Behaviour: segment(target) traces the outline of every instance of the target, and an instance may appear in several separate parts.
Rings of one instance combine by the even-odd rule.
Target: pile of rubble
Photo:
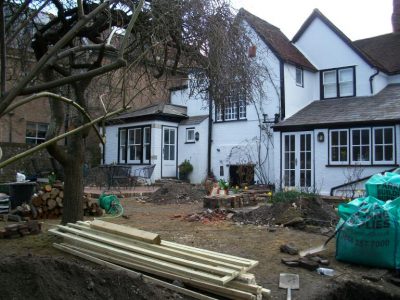
[[[189,214],[183,217],[183,219],[189,222],[201,222],[204,224],[215,223],[226,220],[231,220],[234,215],[234,213],[228,211],[223,209],[217,209],[213,210],[211,209],[207,209],[205,210],[197,213]]]

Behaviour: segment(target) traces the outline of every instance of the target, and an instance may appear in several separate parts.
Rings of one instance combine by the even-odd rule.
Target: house
[[[280,145],[276,152],[281,157],[277,160],[276,175],[282,187],[296,187],[333,195],[347,195],[354,196],[355,191],[363,186],[362,182],[373,174],[394,169],[399,164],[400,84],[400,31],[353,42],[319,11],[315,9],[294,37],[292,41],[297,48],[302,51],[318,70],[311,82],[304,85],[313,84],[318,97],[311,103],[293,115],[274,126],[275,144]]]
[[[397,55],[400,51],[400,33],[397,32],[353,42],[318,10],[314,10],[291,41],[275,26],[241,9],[239,15],[254,44],[250,52],[254,60],[265,69],[262,87],[264,94],[254,94],[253,99],[246,99],[241,95],[234,95],[221,106],[205,103],[198,98],[189,98],[189,91],[185,88],[174,90],[168,103],[156,109],[152,107],[116,118],[107,128],[106,162],[131,163],[134,169],[154,162],[157,167],[152,179],[178,176],[178,165],[187,158],[195,166],[190,180],[195,183],[201,183],[210,171],[218,179],[225,179],[235,184],[243,181],[270,184],[280,188],[294,188],[326,194],[336,194],[354,192],[368,176],[397,167],[399,162],[400,114],[400,60]],[[151,137],[149,160],[128,158],[133,152],[143,156],[145,146],[142,126],[149,128]],[[142,132],[137,145],[133,142],[136,136],[133,132]],[[143,114],[151,111],[144,120]],[[173,161],[167,166],[171,156]]]
[[[274,183],[274,159],[273,138],[271,126],[274,122],[294,113],[297,107],[302,107],[309,103],[314,91],[302,88],[302,82],[317,71],[304,55],[296,48],[278,28],[242,9],[238,15],[243,21],[256,49],[256,61],[268,71],[265,75],[266,79],[263,83],[263,89],[269,93],[261,97],[254,96],[254,99],[244,99],[242,95],[232,95],[232,99],[226,99],[223,106],[210,106],[198,97],[190,98],[188,88],[173,90],[169,101],[164,107],[186,107],[187,110],[172,120],[161,119],[161,115],[155,112],[155,108],[151,107],[134,112],[136,119],[130,114],[124,114],[115,119],[106,129],[107,141],[105,151],[105,163],[132,164],[133,169],[142,167],[146,164],[156,164],[153,179],[178,176],[178,165],[186,159],[190,161],[194,167],[189,179],[194,183],[201,183],[211,171],[219,179],[224,179],[236,184],[243,182]],[[131,155],[133,148],[125,147],[125,140],[118,138],[118,131],[133,131],[142,126],[148,126],[152,132],[150,161],[125,159],[125,155],[118,155],[118,149],[125,151],[127,156]],[[140,115],[145,114],[150,110],[152,116],[147,116],[146,122],[142,122]],[[170,155],[167,150],[172,145],[176,149],[175,156]],[[143,154],[143,143],[138,146],[139,155]],[[173,132],[174,140],[169,140],[169,132]],[[293,95],[301,96],[292,103]],[[172,172],[167,173],[166,163]],[[171,169],[175,163],[175,172]],[[167,162],[173,157],[173,161]]]

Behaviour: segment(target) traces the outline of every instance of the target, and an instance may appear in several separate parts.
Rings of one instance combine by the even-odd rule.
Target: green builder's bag
[[[394,172],[386,172],[384,175],[380,174],[373,175],[365,184],[367,196],[371,196],[383,201],[392,200],[400,197],[400,179],[399,168]]]
[[[336,239],[336,259],[348,262],[376,267],[398,269],[400,268],[400,245],[398,245],[399,237],[399,221],[400,197],[393,201],[384,202],[372,197],[361,198],[356,199],[346,204],[340,204],[338,210],[341,218],[338,225],[339,230]]]

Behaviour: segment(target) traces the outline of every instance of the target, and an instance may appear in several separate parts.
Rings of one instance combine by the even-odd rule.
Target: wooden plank
[[[62,237],[65,239],[74,241],[81,244],[86,247],[95,248],[96,250],[108,255],[116,255],[125,258],[130,258],[136,260],[140,263],[152,266],[156,266],[161,268],[165,268],[166,271],[175,272],[187,276],[200,279],[209,281],[221,285],[223,285],[234,278],[237,274],[232,276],[228,278],[226,276],[222,278],[212,274],[197,270],[192,269],[188,267],[183,266],[172,263],[149,257],[113,247],[106,245],[90,240],[85,239],[75,235],[68,233],[64,233],[54,229],[50,229],[49,232]]]
[[[93,240],[117,247],[137,253],[156,258],[164,261],[168,261],[177,264],[190,267],[196,269],[209,272],[214,274],[223,275],[236,276],[240,274],[233,269],[229,269],[222,267],[217,267],[184,259],[160,253],[159,252],[146,249],[133,245],[129,245],[119,241],[112,240],[112,239],[86,232],[76,229],[70,228],[66,226],[58,225],[58,228],[63,231],[67,232]]]
[[[240,275],[236,277],[235,280],[238,281],[249,284],[256,284],[255,275],[250,273],[241,273],[243,274],[238,274]]]
[[[138,276],[142,276],[145,282],[150,282],[159,286],[161,286],[170,290],[175,291],[181,294],[189,296],[195,299],[202,300],[217,300],[217,299],[183,288],[149,276],[136,272],[124,267],[102,260],[79,251],[73,249],[67,246],[62,244],[58,244],[54,243],[53,246],[58,249],[98,264],[104,266],[111,268],[115,270],[121,270],[126,272],[131,275]]]
[[[149,243],[159,245],[161,242],[161,237],[157,234],[141,230],[131,227],[116,224],[99,220],[95,220],[90,223],[90,225],[92,228],[111,233],[115,233],[122,236],[128,237],[139,240]]]
[[[231,263],[245,266],[251,269],[257,265],[258,265],[258,261],[246,259],[244,258],[228,255],[221,253],[216,252],[198,248],[192,247],[171,242],[165,241],[163,240],[161,243],[162,246],[164,246],[176,249],[183,249],[188,252],[207,257],[212,258],[217,258],[220,260]]]
[[[267,299],[271,299],[271,290],[264,288],[262,288],[262,295],[264,300],[264,298]]]
[[[186,252],[186,253],[190,253],[195,255],[205,257],[210,259],[214,259],[230,264],[246,267],[246,271],[258,265],[258,261],[248,259],[239,257],[217,252],[211,251],[204,249],[188,246],[163,240],[161,242],[161,246],[165,246],[166,248],[173,249]],[[87,222],[79,221],[77,223],[83,226],[90,227],[94,221],[90,222],[86,221]]]
[[[147,243],[140,241],[118,236],[117,235],[103,232],[93,229],[88,226],[80,225],[73,223],[67,223],[68,227],[70,227],[88,232],[99,235],[100,234],[105,237],[113,239],[120,241],[124,243],[136,245],[144,248],[156,251],[162,253],[179,257],[193,261],[204,263],[214,266],[219,266],[224,267],[238,271],[242,273],[246,272],[248,268],[246,267],[220,261],[217,259],[212,259],[202,256],[197,255],[192,253],[174,249],[172,248],[165,247],[161,245],[156,245]]]
[[[160,269],[150,267],[136,262],[131,260],[125,260],[110,256],[100,253],[82,248],[72,245],[67,245],[67,246],[93,256],[106,260],[119,265],[138,270],[173,280],[179,280],[186,284],[197,288],[202,289],[215,294],[223,296],[230,299],[247,300],[256,300],[256,296],[250,293],[226,287],[221,286],[205,281],[199,280],[194,278],[186,277],[181,275],[170,273]]]

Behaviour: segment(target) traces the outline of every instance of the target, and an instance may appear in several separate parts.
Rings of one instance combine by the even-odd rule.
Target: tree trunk
[[[70,153],[68,163],[64,165],[65,178],[64,187],[64,199],[63,204],[64,206],[61,224],[65,224],[69,222],[73,223],[79,220],[83,220],[83,196],[84,186],[83,173],[84,151],[84,139],[82,138],[82,134],[78,134],[71,137],[69,148],[74,149],[73,152],[67,151]]]

